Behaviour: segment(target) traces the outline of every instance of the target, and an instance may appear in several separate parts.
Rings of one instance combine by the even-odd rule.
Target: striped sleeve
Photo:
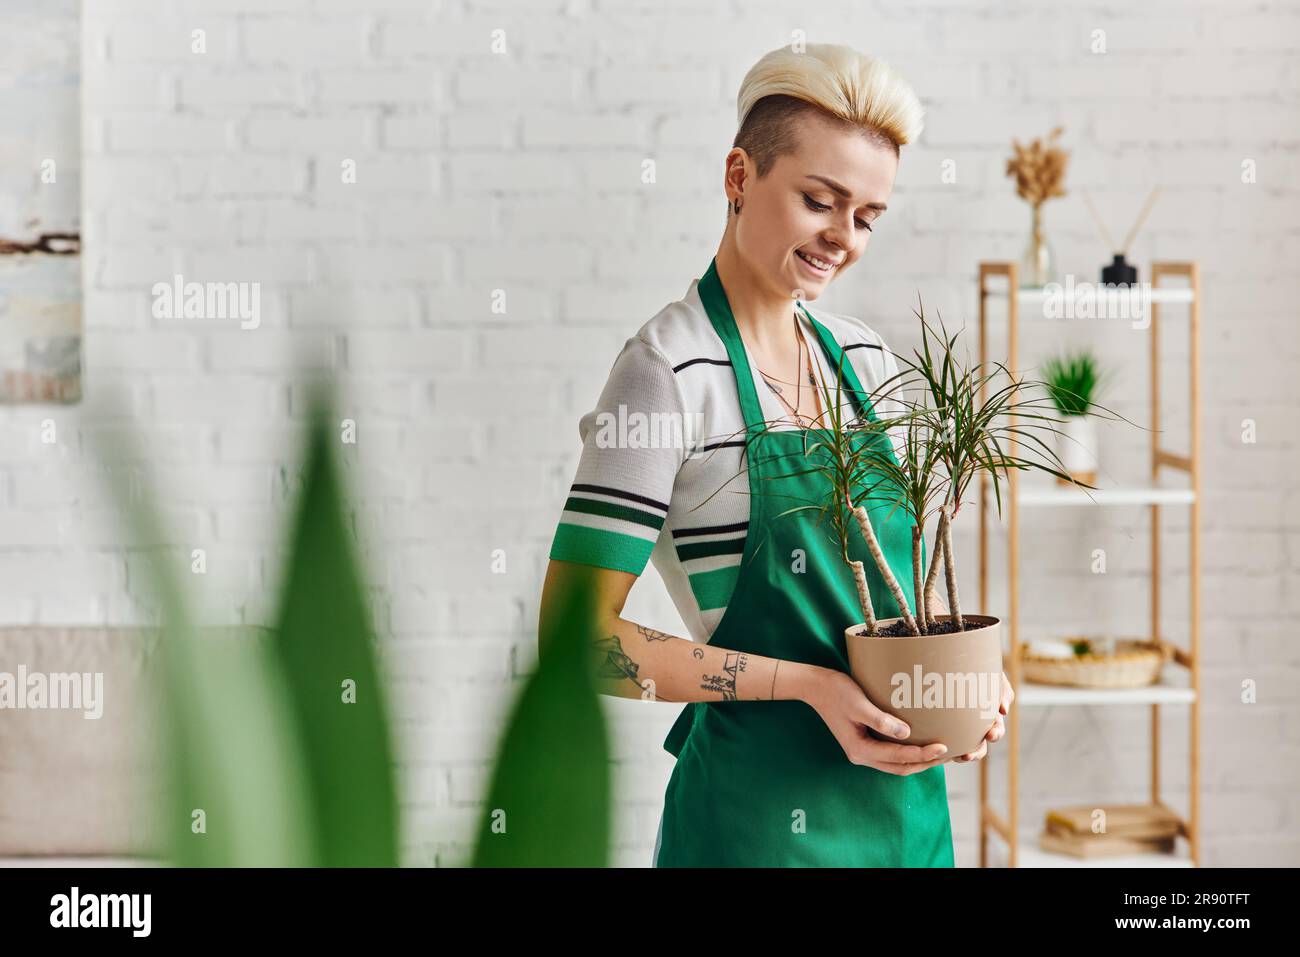
[[[642,574],[664,524],[677,473],[685,457],[684,403],[672,366],[660,351],[637,336],[628,341],[614,363],[596,407],[581,418],[578,429],[584,446],[550,551],[549,558]]]

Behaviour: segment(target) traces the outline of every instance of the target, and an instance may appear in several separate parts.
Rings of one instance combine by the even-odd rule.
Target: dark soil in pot
[[[875,637],[916,637],[910,633],[904,620],[900,619],[881,629]],[[930,637],[938,635],[951,634],[959,632],[955,622],[949,619],[937,621],[932,624],[929,633],[919,637]],[[987,624],[964,621],[966,627],[962,631],[986,627]],[[865,628],[853,634],[857,636],[869,636]]]

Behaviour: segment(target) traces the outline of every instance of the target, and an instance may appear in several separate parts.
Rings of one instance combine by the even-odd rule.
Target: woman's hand
[[[882,711],[873,704],[851,676],[838,670],[818,667],[810,670],[805,692],[799,696],[815,710],[835,737],[851,762],[893,774],[908,775],[934,767],[946,760],[946,746],[936,743],[925,747],[877,740],[867,734],[868,727],[890,737],[905,737],[911,732],[906,724]]]
[[[999,740],[1005,733],[1005,726],[1004,717],[1008,714],[1010,705],[1014,697],[1014,692],[1004,672],[1002,676],[1002,681],[999,713],[996,717],[993,725],[986,734],[977,750],[964,755],[956,756],[952,760],[957,763],[968,763],[981,759],[986,755],[988,744]]]

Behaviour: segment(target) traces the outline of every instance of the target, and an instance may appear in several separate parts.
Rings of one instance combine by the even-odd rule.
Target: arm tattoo
[[[597,656],[597,675],[603,679],[615,679],[626,677],[640,686],[638,675],[639,665],[623,651],[619,637],[612,634],[609,638],[597,640],[594,644],[595,652]]]
[[[674,636],[637,624],[636,627],[639,634],[647,641],[665,641]]]
[[[705,675],[701,686],[703,690],[721,692],[723,700],[737,700],[737,690],[736,685],[738,673],[745,671],[747,663],[747,656],[742,653],[727,652],[722,675]]]

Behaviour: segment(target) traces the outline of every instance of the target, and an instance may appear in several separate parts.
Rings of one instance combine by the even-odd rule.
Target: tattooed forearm
[[[719,647],[678,637],[620,618],[615,626],[595,633],[606,637],[593,639],[589,650],[593,656],[591,668],[601,693],[626,698],[638,698],[644,701],[674,702],[693,701],[702,702],[775,700],[780,689],[783,697],[793,697],[778,687],[778,669],[783,673],[782,683],[789,684],[777,659]]]
[[[593,642],[593,652],[596,656],[595,669],[598,680],[612,682],[622,690],[621,679],[625,678],[633,682],[639,690],[642,700],[673,702],[677,700],[658,693],[655,679],[640,674],[641,665],[624,650],[619,634],[612,634],[607,638]],[[620,691],[609,690],[608,692],[623,697],[630,697]],[[662,634],[648,629],[653,634]],[[646,640],[661,640],[654,637]],[[642,626],[637,626],[638,630],[642,630]],[[664,639],[673,637],[665,635]]]
[[[703,690],[720,692],[723,700],[737,700],[737,680],[738,674],[745,671],[748,660],[746,655],[742,653],[727,652],[723,668],[723,674],[703,676],[703,682],[701,686]]]
[[[595,653],[597,657],[597,676],[603,679],[617,679],[625,677],[640,685],[638,674],[639,668],[636,662],[623,651],[619,636],[612,635],[606,639],[601,639],[594,642]]]

